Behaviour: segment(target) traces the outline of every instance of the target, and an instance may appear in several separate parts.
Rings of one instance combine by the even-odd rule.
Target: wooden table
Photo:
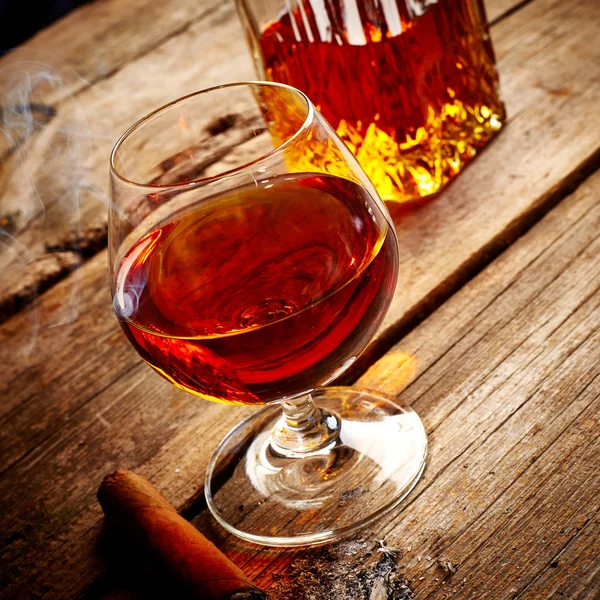
[[[499,599],[600,598],[600,172],[600,44],[600,3],[596,0],[486,0],[509,119],[504,131],[449,189],[434,202],[411,212],[394,211],[402,258],[397,293],[384,327],[356,370],[357,385],[387,393],[419,411],[428,431],[430,454],[424,476],[405,503],[373,525],[349,555],[335,549],[267,550],[240,543],[220,530],[205,509],[201,487],[208,457],[228,429],[251,410],[199,402],[154,375],[129,346],[112,315],[106,271],[107,156],[117,136],[141,115],[173,98],[209,85],[252,77],[250,61],[232,4],[214,0],[95,0],[47,29],[0,61],[4,124],[0,131],[0,240],[1,479],[2,598],[144,598],[154,596],[140,573],[133,573],[98,541],[103,519],[94,495],[103,475],[122,465],[149,477],[177,507],[276,599],[312,597],[300,584],[299,571],[323,594],[336,583],[321,566],[347,563],[348,571],[374,558],[377,539],[403,550],[397,559],[407,586],[402,597]],[[457,566],[454,575],[441,567],[446,560]],[[21,107],[30,102],[32,120]]]

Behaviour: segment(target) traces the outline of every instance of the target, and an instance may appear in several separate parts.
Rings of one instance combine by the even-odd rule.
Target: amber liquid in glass
[[[323,3],[322,14],[314,14],[308,1],[293,4],[296,8],[264,26],[258,41],[266,79],[290,84],[305,92],[356,156],[384,200],[407,201],[433,195],[455,176],[501,127],[505,116],[504,107],[498,95],[498,78],[482,0],[439,0],[434,3],[396,1],[395,18],[385,14],[383,3],[366,0],[357,2],[358,13],[354,21],[359,27],[350,28],[339,0]]]
[[[378,222],[371,211],[372,201],[362,186],[345,179],[326,175],[300,174],[274,177],[191,206],[175,214],[132,246],[121,262],[113,302],[127,336],[146,362],[175,385],[211,400],[248,404],[262,403],[298,394],[328,381],[336,369],[348,364],[366,345],[380,323],[382,310],[393,293],[397,274],[394,232],[382,218]]]

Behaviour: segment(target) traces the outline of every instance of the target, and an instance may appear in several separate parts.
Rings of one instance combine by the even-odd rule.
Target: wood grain
[[[429,433],[431,456],[425,475],[405,509],[379,522],[369,535],[374,539],[386,537],[393,546],[412,547],[402,562],[416,592],[441,598],[447,591],[443,573],[424,557],[444,557],[459,564],[460,585],[452,597],[469,597],[472,591],[488,589],[506,598],[535,585],[561,586],[576,598],[593,597],[582,583],[595,576],[598,539],[593,534],[599,499],[597,430],[600,376],[597,351],[600,338],[600,237],[600,174],[594,176],[367,372],[358,385],[386,391],[420,411]],[[3,478],[0,489],[6,501],[2,522],[13,541],[6,572],[14,577],[5,597],[16,597],[24,582],[40,581],[49,597],[59,594],[79,595],[85,585],[90,598],[110,588],[110,580],[91,580],[106,567],[92,542],[98,533],[100,515],[93,499],[94,482],[119,463],[134,467],[153,480],[181,508],[193,502],[208,454],[224,430],[249,411],[206,404],[201,412],[195,400],[150,377],[146,367],[139,366],[69,417],[70,421]],[[273,573],[283,574],[296,554],[257,551],[222,535],[204,513],[194,522],[263,586],[273,584]],[[563,558],[559,584],[544,569],[559,553]],[[23,493],[37,497],[38,505],[17,505]],[[24,571],[19,578],[15,563]],[[587,544],[576,541],[586,535]]]
[[[114,0],[97,0],[80,7],[38,33],[11,52],[0,58],[0,95],[6,98],[14,84],[14,74],[20,68],[35,69],[35,62],[45,66],[51,71],[64,69],[72,74],[61,86],[50,89],[44,99],[47,104],[56,110],[62,101],[112,75],[125,65],[163,44],[170,38],[182,34],[191,26],[218,8],[223,3],[209,0],[129,0],[125,3]],[[5,148],[0,147],[0,157]]]
[[[379,539],[386,539],[389,545],[403,550],[400,564],[417,598],[597,598],[600,544],[597,533],[600,504],[599,450],[600,368],[600,176],[599,172],[380,360],[356,384],[395,395],[400,403],[412,405],[421,415],[428,431],[431,455],[423,478],[404,506],[373,525],[368,532],[371,552]],[[290,598],[281,582],[295,559],[320,552],[306,549],[297,552],[253,551],[216,528],[204,512],[194,522],[265,588],[270,586],[272,599]],[[452,575],[441,569],[437,559],[451,562],[458,570]]]
[[[588,371],[598,334],[575,348],[578,337],[598,326],[593,311],[585,313],[597,297],[587,288],[597,280],[597,265],[584,246],[591,234],[582,208],[592,203],[598,187],[596,176],[460,294],[458,304],[445,304],[419,331],[389,352],[361,383],[397,394],[417,376],[401,398],[424,414],[437,460],[430,463],[418,497],[423,523],[406,520],[384,522],[376,534],[405,535],[422,551],[441,552],[457,542],[462,569],[475,569],[478,558],[475,542],[493,545],[486,536],[501,523],[516,535],[520,522],[510,522],[505,491],[526,472],[527,461],[535,458],[549,475],[556,470],[556,456],[573,453],[573,465],[593,464],[594,455],[576,449],[597,423],[587,410],[581,384],[596,392]],[[95,597],[111,586],[102,576],[110,562],[95,546],[101,516],[93,498],[102,475],[118,466],[134,468],[153,480],[175,505],[189,509],[198,501],[206,459],[225,431],[249,410],[199,403],[153,375],[128,346],[111,315],[107,289],[105,253],[101,253],[42,296],[39,309],[17,315],[0,327],[2,422],[1,436],[0,523],[4,533],[2,596]],[[511,92],[515,121],[442,197],[412,215],[396,215],[404,256],[404,273],[393,314],[392,340],[401,324],[436,305],[561,198],[595,164],[598,138],[593,99],[598,87],[595,47],[587,42],[599,19],[592,0],[567,7],[558,1],[536,0],[497,25],[503,40],[501,66],[513,75]],[[581,523],[580,544],[569,527],[564,551],[570,565],[594,555],[594,515]],[[525,583],[533,589],[556,589],[556,580],[542,570],[536,554]],[[578,477],[567,490],[561,520],[579,514],[570,499],[587,489]],[[593,568],[577,583],[567,568],[564,582],[583,598],[582,583],[598,580]],[[227,541],[228,552],[244,563],[253,553]],[[507,586],[492,579],[493,560],[482,572],[481,586]],[[572,226],[577,233],[562,254],[557,244]],[[486,459],[471,472],[461,464],[479,464],[472,454],[482,446]],[[437,595],[435,578],[414,584]],[[102,83],[107,91],[118,89],[120,73]],[[527,440],[505,457],[504,442]],[[554,388],[573,394],[571,403],[551,394]],[[145,64],[150,82],[159,54]],[[503,464],[503,478],[488,475],[496,463]],[[248,568],[257,575],[265,569],[257,558]],[[474,499],[465,511],[450,500]],[[430,497],[429,483],[435,479],[441,491]],[[598,504],[590,493],[584,497],[587,509]],[[519,420],[531,407],[536,421]],[[133,67],[123,77],[140,82]],[[542,548],[541,538],[531,537],[534,550]],[[545,262],[540,258],[551,247],[555,254]],[[144,89],[143,98],[164,92]],[[471,462],[456,463],[462,452]],[[593,485],[594,473],[581,471]],[[565,272],[552,271],[553,260]],[[519,309],[526,317],[510,319]],[[535,305],[537,291],[545,304]],[[420,572],[415,558],[411,573]],[[273,570],[260,575],[268,582]],[[565,429],[570,417],[575,431]],[[534,269],[538,257],[544,269]],[[458,519],[466,511],[472,520]],[[506,304],[493,305],[506,295]],[[491,507],[501,507],[499,518]],[[534,496],[527,506],[539,504]],[[280,561],[272,569],[285,569]]]
[[[31,61],[24,67],[22,54],[30,51],[22,48],[0,63],[0,90],[10,82],[15,89],[5,96],[5,112],[13,117],[0,132],[0,141],[18,149],[0,155],[0,185],[3,189],[0,207],[0,225],[8,236],[0,246],[0,321],[13,314],[80,265],[106,244],[107,163],[111,148],[118,137],[129,125],[154,108],[192,91],[220,83],[254,77],[253,71],[241,28],[231,3],[196,3],[180,0],[173,7],[163,0],[147,8],[143,0],[136,0],[121,17],[113,2],[97,2],[74,13],[51,33],[69,66],[52,62],[54,47],[45,33],[30,43],[36,47],[45,45],[45,61]],[[103,74],[92,76],[96,55],[81,51],[81,45],[89,42],[71,34],[70,43],[62,42],[75,27],[102,39],[107,56]],[[12,105],[25,105],[31,102],[54,112],[51,116],[37,110],[16,115]],[[507,8],[506,0],[489,0],[486,7],[498,18]],[[156,31],[161,13],[169,13],[160,36]],[[504,29],[494,40],[500,53],[504,50]],[[82,78],[91,78],[92,86],[82,83]],[[137,14],[145,15],[141,23],[134,19]],[[123,19],[117,27],[113,21]]]
[[[0,247],[0,320],[18,310],[106,245],[108,203],[108,160],[112,146],[126,128],[153,109],[178,97],[205,87],[252,77],[252,66],[235,12],[231,4],[210,5],[177,36],[168,38],[108,77],[98,80],[94,86],[83,88],[79,94],[67,96],[55,107],[56,113],[45,126],[39,127],[17,118],[10,128],[4,128],[5,137],[17,137],[23,130],[30,134],[28,141],[0,162],[0,185],[2,189],[0,216],[4,233]],[[44,77],[40,75],[39,87],[49,94]],[[68,77],[58,72],[59,81]]]
[[[531,0],[494,0],[494,2],[484,2],[486,13],[490,24],[495,24],[513,12],[521,8]]]
[[[503,59],[515,76],[515,100],[532,102],[467,171],[437,201],[412,213],[396,215],[402,262],[396,297],[378,341],[366,356],[366,362],[397,340],[400,332],[428,313],[561,197],[571,184],[596,161],[598,113],[590,108],[600,82],[584,57],[598,49],[582,42],[582,35],[600,21],[598,5],[590,0],[578,4],[566,20],[564,4],[555,0],[539,0],[511,16],[501,33],[507,44]],[[0,393],[9,397],[0,408],[8,424],[1,435],[7,446],[1,460],[4,467],[19,459],[58,426],[67,415],[140,360],[123,345],[113,352],[102,344],[109,335],[111,343],[120,344],[110,312],[106,278],[106,259],[103,253],[64,280],[60,289],[32,309],[6,323],[0,331],[2,342],[1,350],[7,375],[0,384]],[[548,83],[553,77],[572,84],[571,96],[549,95],[539,89],[539,69]],[[97,354],[105,357],[95,384],[89,377],[96,367],[95,356],[68,350],[74,342],[84,350],[91,342]],[[229,12],[214,16],[223,20],[225,30],[212,23],[223,37],[231,26]],[[73,371],[82,370],[81,384],[66,392]],[[155,93],[151,90],[141,94],[145,98]],[[558,39],[551,45],[549,32]],[[560,65],[556,74],[549,65]],[[57,356],[56,364],[47,359]],[[45,401],[39,400],[43,388]],[[492,186],[490,173],[495,173]]]
[[[599,449],[600,401],[600,268],[600,175],[599,171],[370,369],[356,385],[393,393],[401,403],[412,405],[423,418],[429,434],[430,458],[423,478],[404,506],[379,521],[367,531],[368,551],[374,551],[380,538],[401,551],[398,562],[416,598],[514,598],[535,600],[542,598],[597,599],[600,543],[598,534],[600,503]],[[271,600],[308,597],[309,591],[287,577],[298,559],[319,562],[321,549],[290,551],[260,549],[246,545],[225,534],[205,511],[192,521],[259,584],[270,589]],[[135,579],[125,579],[103,597],[118,600],[148,597],[135,591]],[[363,566],[371,557],[364,550],[353,562]],[[437,560],[455,565],[454,575],[443,570]],[[327,597],[328,589],[319,589],[320,597]]]

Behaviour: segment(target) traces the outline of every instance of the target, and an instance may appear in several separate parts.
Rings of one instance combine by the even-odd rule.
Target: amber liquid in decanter
[[[358,1],[354,15],[338,0],[322,3],[304,0],[281,12],[277,19],[263,25],[258,40],[262,63],[259,68],[266,79],[290,84],[305,92],[356,156],[384,200],[405,202],[433,196],[453,179],[502,126],[505,116],[504,106],[498,93],[498,77],[482,0],[399,0],[391,3]]]

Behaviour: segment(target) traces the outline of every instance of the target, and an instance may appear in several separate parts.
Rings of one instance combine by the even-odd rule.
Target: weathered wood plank
[[[229,80],[243,79],[252,76],[252,66],[233,6],[229,4],[207,4],[178,36],[168,38],[156,48],[148,47],[146,52],[110,76],[72,96],[67,96],[55,107],[56,113],[45,126],[40,128],[27,122],[28,113],[0,131],[0,137],[16,138],[23,130],[34,135],[0,163],[2,242],[0,246],[0,317],[12,314],[46,288],[59,280],[106,244],[108,157],[115,140],[132,123],[154,108],[185,94]],[[169,12],[162,2],[159,10]],[[138,25],[130,22],[128,27],[137,29]],[[42,77],[40,87],[47,88]],[[187,11],[178,10],[179,18]]]
[[[11,152],[21,146],[20,156],[29,151],[28,144],[59,113],[72,113],[77,105],[75,98],[80,92],[109,77],[130,62],[142,56],[174,36],[182,35],[194,24],[203,20],[218,8],[221,3],[208,0],[133,0],[124,4],[114,0],[97,0],[92,3],[83,5],[38,33],[18,47],[0,57],[0,165],[10,160]],[[79,125],[80,130],[89,130],[85,115],[80,113],[75,115],[71,114],[71,122]],[[78,227],[68,222],[62,233],[64,238],[77,233]],[[187,60],[185,68],[191,68]]]
[[[426,472],[404,508],[385,517],[369,530],[369,551],[384,537],[391,546],[404,549],[399,564],[417,598],[596,598],[598,577],[600,488],[598,427],[600,423],[600,311],[600,171],[392,350],[363,376],[357,384],[391,393],[417,409],[427,425],[431,450]],[[215,526],[206,510],[192,521],[262,585],[270,588],[272,600],[306,597],[311,590],[286,577],[296,559],[318,560],[321,550],[305,549],[295,552],[257,549],[238,542]],[[146,597],[137,592],[113,590],[104,597],[113,600]],[[442,571],[436,559],[450,560],[458,569],[454,576]],[[327,598],[330,591],[315,579],[315,598]],[[135,579],[126,579],[119,584],[135,589]],[[369,556],[362,554],[353,563],[365,563]],[[336,600],[350,600],[351,596],[336,596]]]
[[[567,546],[561,549],[548,565],[516,598],[576,598],[596,600],[600,589],[600,564],[598,557],[597,541],[600,537],[600,523],[598,511],[588,520],[576,525],[577,534]],[[569,565],[580,564],[576,578],[570,571]]]
[[[182,34],[198,21],[205,18],[223,3],[207,0],[131,0],[125,4],[112,0],[97,0],[80,7],[36,34],[20,46],[0,58],[0,97],[6,97],[14,84],[13,76],[19,64],[35,71],[32,61],[41,61],[49,70],[65,68],[73,74],[61,86],[48,91],[44,98],[48,106],[55,109],[63,100],[112,75],[124,66],[163,44],[168,39]],[[523,0],[486,0],[485,5],[489,20],[497,21],[520,4]],[[7,140],[0,138],[0,157],[8,149],[1,146]],[[189,68],[193,66],[188,61],[184,67]]]
[[[16,594],[29,584],[51,596],[68,595],[77,596],[105,566],[91,543],[98,529],[99,513],[92,496],[98,479],[117,464],[136,468],[154,480],[180,507],[196,494],[208,453],[227,428],[242,417],[244,410],[199,404],[161,381],[139,362],[111,321],[107,300],[104,256],[99,255],[75,275],[86,277],[79,303],[81,323],[41,331],[41,337],[27,366],[14,350],[23,340],[30,315],[20,315],[3,325],[0,351],[12,378],[28,386],[28,392],[13,401],[13,392],[19,386],[2,387],[3,408],[29,411],[1,442],[17,441],[5,466],[20,461],[6,471],[0,483],[4,532],[9,542],[3,555],[6,574],[14,579],[6,594]],[[432,219],[431,231],[412,215],[400,222],[406,240],[419,238],[408,228],[416,226],[428,241],[413,248],[405,243],[405,266],[426,256],[430,247],[441,249],[431,237],[450,230],[445,249],[459,247],[463,261],[478,252],[478,246],[471,246],[470,237],[478,234],[479,225],[475,217],[466,218],[464,200],[452,187],[442,198],[418,213],[423,220]],[[479,160],[460,178],[479,184],[478,190],[466,188],[468,205],[476,213],[489,186],[489,172],[476,176]],[[72,283],[65,280],[43,298],[42,309],[50,320],[57,314],[65,314],[62,305]],[[555,52],[587,53],[574,42],[576,27],[585,32],[585,23],[570,24]],[[551,11],[560,9],[556,3],[546,3],[546,12],[526,19],[539,32],[549,29],[558,16]],[[429,336],[438,336],[430,345],[423,345],[425,356],[442,353],[447,340],[458,339],[449,332],[442,336],[430,330]],[[78,381],[80,363],[92,373],[92,355],[100,356],[105,371],[97,382],[87,374]],[[550,182],[559,185],[569,180],[569,170],[556,180],[557,171],[550,155],[534,163],[554,169]],[[515,127],[506,131],[481,158],[482,162],[508,134],[513,135],[515,148],[521,140]],[[565,96],[550,95],[560,99],[560,104],[552,104],[548,119],[559,119]],[[470,320],[465,308],[456,315],[440,312],[448,322]],[[434,272],[421,273],[423,289],[435,289]],[[453,215],[447,204],[463,208],[442,227],[436,214]],[[502,235],[516,236],[512,220],[495,240],[504,243]],[[432,418],[442,422],[446,417],[441,405],[432,410]],[[530,37],[530,43],[543,49],[544,37]],[[473,302],[475,313],[482,310],[479,290]],[[512,193],[525,193],[527,186],[509,187]],[[521,255],[527,264],[533,254],[529,248]],[[584,11],[577,16],[593,21],[592,14]],[[422,374],[410,390],[428,379]],[[477,214],[492,219],[490,208]],[[488,297],[488,303],[505,288],[501,287]],[[124,377],[118,377],[128,365],[132,370]],[[57,361],[43,361],[55,352]],[[502,164],[503,153],[499,153],[495,164]],[[79,340],[75,352],[67,350]],[[443,403],[449,413],[454,405]],[[584,146],[589,141],[585,133],[582,137]],[[35,497],[36,505],[24,502]],[[575,149],[568,159],[573,165]],[[40,385],[34,381],[41,371]],[[10,417],[5,426],[16,422]],[[547,120],[539,118],[540,128]],[[561,220],[572,218],[561,213]],[[428,382],[434,386],[437,376]],[[593,78],[586,84],[593,87]]]
[[[593,45],[582,45],[588,27],[594,29],[599,20],[597,4],[590,0],[579,4],[566,21],[563,2],[541,0],[525,8],[523,17],[518,13],[498,26],[504,63],[514,76],[513,109],[518,113],[515,121],[445,194],[433,203],[411,214],[396,216],[403,261],[396,296],[377,345],[372,346],[372,356],[398,337],[399,330],[421,313],[428,312],[504,246],[559,197],[561,192],[596,157],[598,116],[590,106],[599,83],[590,65],[595,59],[589,52],[599,52]],[[65,281],[61,294],[74,299],[63,308],[57,306],[57,299],[42,304],[38,318],[45,325],[71,320],[90,312],[79,281],[83,277],[87,287],[95,291],[106,286],[102,256],[88,265],[86,274],[76,273]],[[14,429],[5,433],[17,440],[14,454],[6,453],[5,460],[8,465],[39,439],[38,432],[27,427],[28,422],[49,424],[47,413],[52,413],[56,423],[67,410],[85,400],[69,393],[67,402],[54,403],[30,402],[31,412],[12,419]],[[6,363],[21,373],[21,380],[29,383],[12,394],[2,409],[8,412],[35,393],[34,367],[28,371],[21,358],[10,349],[10,331],[30,331],[36,313],[19,317],[5,329]],[[548,89],[554,89],[553,78],[572,85],[568,96],[549,94],[540,90],[539,77],[545,78]],[[215,14],[214,27],[220,37],[227,38],[231,27],[229,12]],[[38,346],[52,341],[66,348],[56,329],[40,336]],[[169,50],[175,62],[191,48]],[[140,102],[149,101],[156,92],[143,90]],[[157,57],[150,54],[143,73],[148,72]],[[550,30],[559,40],[548,49]],[[114,89],[118,90],[123,83],[111,80]],[[54,373],[55,367],[46,365],[47,372]],[[111,110],[108,105],[103,108],[105,116]],[[561,65],[555,72],[551,62]],[[490,173],[496,173],[493,186]],[[497,165],[505,165],[499,174]]]
[[[0,91],[9,82],[22,84],[22,91],[12,90],[5,98],[5,112],[11,114],[10,122],[0,129],[0,158],[2,154],[1,144],[19,146],[18,150],[0,159],[0,185],[3,189],[0,208],[1,231],[9,235],[0,246],[0,321],[15,312],[78,266],[106,243],[106,168],[111,147],[127,126],[154,108],[185,93],[222,82],[253,77],[253,71],[238,20],[231,3],[198,3],[182,0],[167,9],[165,2],[153,3],[148,11],[143,0],[138,0],[123,15],[107,2],[95,3],[69,17],[32,45],[47,44],[44,55],[52,55],[54,47],[47,38],[52,37],[60,45],[79,22],[85,39],[72,35],[61,52],[78,76],[65,68],[34,64],[18,67],[26,50],[18,50],[0,63]],[[81,52],[80,45],[88,45],[87,27],[106,42],[106,62],[100,73],[92,77],[97,53]],[[505,0],[491,0],[486,5],[497,17],[508,8]],[[16,115],[12,107],[15,102],[20,105],[33,102],[42,108]],[[160,37],[155,33],[161,11],[169,15]],[[89,76],[95,85],[90,88],[80,80]],[[500,51],[504,48],[501,34],[496,41]],[[117,28],[114,22],[118,14],[123,19]],[[16,142],[24,136],[27,141],[20,145]],[[137,22],[136,14],[143,15],[142,22]],[[106,30],[115,31],[106,37]]]
[[[44,66],[51,72],[56,69],[64,74],[68,71],[73,73],[60,86],[48,91],[44,98],[48,105],[56,109],[61,102],[114,73],[128,63],[162,44],[170,38],[181,34],[192,25],[212,12],[222,3],[209,0],[129,0],[126,4],[115,0],[97,0],[80,7],[36,34],[24,43],[0,58],[0,97],[7,97],[13,89],[15,71],[21,67],[33,73],[41,71]],[[0,157],[4,154],[5,149],[0,144]],[[184,66],[190,67],[189,60]]]
[[[412,405],[423,417],[429,434],[430,456],[425,474],[403,509],[385,517],[368,531],[373,543],[385,538],[391,546],[404,549],[402,568],[417,598],[551,598],[550,590],[570,598],[595,598],[598,590],[588,586],[598,576],[600,491],[599,452],[600,365],[597,360],[600,340],[600,172],[394,348],[362,377],[358,385],[396,394],[400,402]],[[211,525],[210,516],[203,514],[193,521],[263,586],[272,586],[273,600],[302,596],[302,589],[280,582],[294,560],[320,552],[306,549],[298,552],[259,551],[254,553]],[[450,577],[438,567],[438,557],[457,565],[457,573]]]
[[[415,557],[447,555],[461,564],[458,576],[467,578],[466,591],[511,584],[510,571],[498,571],[498,560],[489,562],[494,571],[506,574],[498,583],[489,571],[479,570],[488,537],[499,527],[516,530],[505,539],[516,539],[525,521],[534,526],[559,523],[566,533],[552,537],[548,531],[520,541],[516,552],[526,552],[517,566],[527,565],[517,589],[529,584],[540,572],[542,563],[573,537],[580,510],[592,511],[597,493],[597,403],[600,392],[597,351],[600,334],[600,271],[597,267],[600,248],[600,178],[597,174],[402,342],[364,376],[360,384],[398,394],[411,382],[399,399],[415,406],[423,417],[430,435],[431,457],[425,476],[410,501],[409,509],[381,521],[372,533],[375,538],[386,536],[396,545],[413,546],[405,568],[416,589],[436,592],[442,578]],[[92,494],[97,480],[117,464],[135,468],[155,481],[179,507],[186,505],[198,490],[207,456],[226,429],[249,411],[207,404],[202,411],[196,401],[151,376],[141,364],[71,416],[67,424],[0,480],[3,525],[13,541],[5,559],[7,576],[13,576],[6,597],[15,597],[24,581],[37,581],[52,595],[78,595],[87,583],[92,595],[104,588],[92,582],[105,563],[92,543],[98,531],[100,515]],[[271,583],[272,573],[284,572],[292,553],[276,560],[271,550],[248,563],[255,552],[214,530],[204,514],[195,521],[265,585]],[[545,496],[551,497],[542,518],[532,513]],[[37,497],[37,505],[16,503],[24,495]],[[567,584],[574,585],[571,563],[565,563]],[[571,458],[558,470],[557,463],[568,454]],[[54,561],[68,560],[60,569]]]

